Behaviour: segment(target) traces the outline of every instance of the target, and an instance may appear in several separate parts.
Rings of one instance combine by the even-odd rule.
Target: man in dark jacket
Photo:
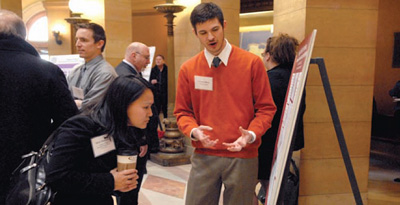
[[[30,44],[25,41],[26,31],[23,21],[16,14],[9,11],[0,9],[0,102],[0,204],[4,204],[6,195],[9,188],[9,179],[12,172],[18,165],[21,161],[21,156],[33,150],[37,151],[54,129],[58,127],[61,123],[78,112],[77,108],[68,89],[66,79],[62,71],[55,65],[40,58],[36,50]]]
[[[115,68],[118,75],[141,75],[142,70],[150,63],[150,57],[149,48],[145,44],[138,42],[132,42],[126,49],[125,56],[122,62]],[[146,129],[145,128],[144,133],[148,146],[148,151],[145,157],[138,157],[137,168],[139,177],[138,182],[138,188],[134,189],[134,194],[132,195],[130,204],[138,204],[138,194],[140,190],[141,185],[144,173],[146,172],[146,165],[150,150],[157,151],[159,146],[159,142],[157,132],[158,121],[158,117],[157,110],[153,103],[152,107],[153,116],[151,117]],[[156,88],[152,87],[153,94],[155,93],[155,89]],[[141,133],[136,130],[135,133]],[[135,137],[140,137],[139,135]]]

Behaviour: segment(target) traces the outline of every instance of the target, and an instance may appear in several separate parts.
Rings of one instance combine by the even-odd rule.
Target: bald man
[[[145,44],[138,42],[132,42],[126,49],[125,56],[122,62],[115,68],[118,75],[127,75],[132,74],[137,75],[137,74],[141,75],[141,73],[146,67],[150,62],[150,56],[149,49]]]
[[[143,177],[146,171],[146,167],[147,159],[149,155],[149,150],[158,150],[159,142],[157,132],[157,127],[159,122],[157,110],[154,104],[151,106],[153,114],[145,130],[141,130],[132,127],[132,135],[137,138],[145,137],[148,146],[148,150],[146,156],[138,158],[137,167],[139,177],[138,182],[138,187],[131,192],[125,193],[122,194],[131,194],[130,201],[121,201],[121,204],[138,204],[138,195]],[[115,68],[116,71],[119,76],[124,75],[140,75],[143,70],[150,62],[150,57],[149,48],[145,44],[138,42],[132,42],[126,49],[125,56],[121,63]],[[153,92],[154,94],[155,87],[151,86]]]

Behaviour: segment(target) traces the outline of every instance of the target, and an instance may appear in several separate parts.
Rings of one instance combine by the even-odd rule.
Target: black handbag
[[[289,169],[287,180],[284,189],[284,199],[282,204],[287,205],[297,205],[298,203],[299,189],[299,170],[295,163],[293,159],[290,159],[292,168],[293,168],[294,172],[293,174]],[[262,185],[257,196],[257,199],[263,204],[265,204],[266,196],[266,190]]]
[[[37,153],[33,151],[27,154],[22,156],[22,161],[18,167],[13,171],[11,178],[10,189],[6,199],[6,205],[50,205],[53,201],[56,193],[52,191],[50,187],[46,183],[46,176],[45,167],[49,162],[51,155],[51,151],[53,147],[54,141],[54,132],[46,141],[42,147]]]
[[[299,170],[296,165],[293,159],[289,159],[291,160],[291,164],[295,173],[293,173],[290,171],[289,171],[286,185],[285,186],[285,193],[284,204],[287,205],[296,205],[298,204],[299,188]]]

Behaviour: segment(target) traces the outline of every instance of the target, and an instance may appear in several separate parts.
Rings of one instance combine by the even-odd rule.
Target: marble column
[[[105,56],[108,62],[115,67],[119,64],[124,57],[126,48],[132,41],[132,0],[104,0],[104,27],[106,32],[107,38],[107,43],[105,52]]]

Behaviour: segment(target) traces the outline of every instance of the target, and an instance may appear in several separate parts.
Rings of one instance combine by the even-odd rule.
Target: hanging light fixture
[[[69,7],[72,13],[71,12],[71,17],[65,19],[67,22],[75,26],[80,23],[86,23],[90,22],[90,19],[82,18],[83,13],[85,6],[84,2],[81,0],[69,0]]]

